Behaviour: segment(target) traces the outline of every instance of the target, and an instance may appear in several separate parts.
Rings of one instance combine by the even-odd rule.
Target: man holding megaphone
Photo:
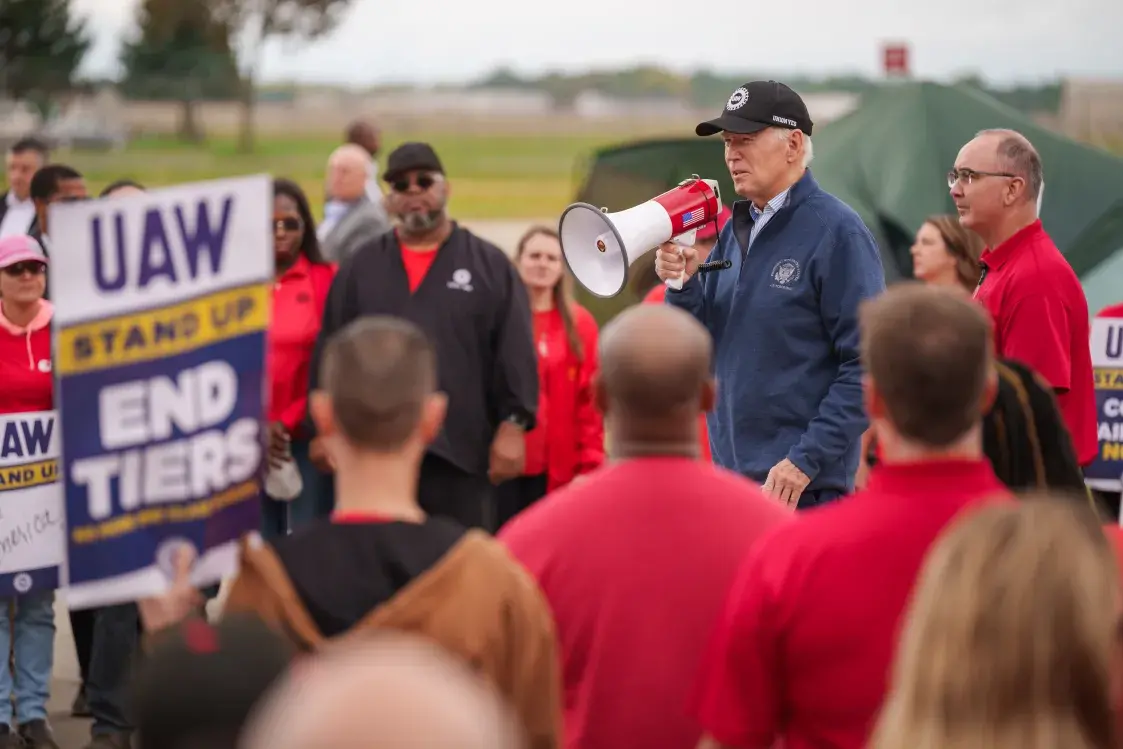
[[[766,492],[791,506],[809,507],[836,499],[852,490],[862,434],[868,423],[863,407],[857,307],[885,289],[883,266],[875,240],[854,210],[819,187],[807,166],[812,158],[812,121],[802,98],[786,85],[773,81],[754,81],[735,89],[719,117],[696,126],[698,136],[723,135],[726,163],[740,199],[707,260],[690,246],[662,247],[656,254],[656,273],[668,284],[667,303],[686,309],[708,328],[714,340],[718,401],[707,419],[714,462],[761,482]],[[702,260],[729,265],[720,272],[698,274]]]

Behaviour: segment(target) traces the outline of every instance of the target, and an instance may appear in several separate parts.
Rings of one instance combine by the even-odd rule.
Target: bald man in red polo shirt
[[[1073,269],[1044,230],[1038,214],[1044,171],[1038,153],[1026,138],[1013,130],[984,130],[962,148],[947,179],[962,225],[976,232],[988,245],[980,258],[983,270],[975,296],[992,315],[997,356],[1017,360],[1032,368],[1053,386],[1081,466],[1087,467],[1095,458],[1098,448],[1093,370],[1091,361],[1089,309],[1084,291]]]
[[[927,550],[951,519],[990,501],[1008,501],[1009,493],[994,473],[982,450],[982,415],[998,389],[989,324],[983,309],[949,290],[929,285],[899,284],[864,305],[861,313],[862,357],[868,372],[864,381],[866,407],[882,454],[865,487],[844,501],[816,509],[766,535],[751,550],[732,587],[694,701],[694,712],[708,735],[705,747],[812,749],[863,749],[885,695],[900,620]]]
[[[740,561],[763,532],[795,520],[791,510],[765,496],[755,484],[740,475],[698,460],[698,412],[712,407],[716,388],[711,376],[712,339],[704,327],[688,313],[668,305],[638,305],[623,312],[606,325],[600,337],[600,371],[593,387],[597,404],[604,414],[611,461],[607,466],[550,495],[513,519],[500,531],[499,538],[536,578],[554,613],[561,654],[564,689],[564,736],[566,749],[695,749],[702,728],[683,710],[706,645]]]

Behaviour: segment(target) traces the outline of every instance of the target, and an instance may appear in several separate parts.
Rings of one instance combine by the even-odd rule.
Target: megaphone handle
[[[693,246],[696,240],[697,230],[691,230],[671,239],[674,244],[688,246]],[[670,289],[680,291],[683,285],[685,272],[679,277],[665,280],[665,286]],[[678,248],[677,253],[682,257],[682,250]]]

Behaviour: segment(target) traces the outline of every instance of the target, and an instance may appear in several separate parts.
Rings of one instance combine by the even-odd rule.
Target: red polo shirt
[[[506,524],[498,537],[537,580],[554,613],[561,653],[564,684],[565,746],[569,749],[617,749],[626,748],[695,749],[702,729],[684,710],[709,635],[718,619],[729,586],[742,559],[762,533],[795,520],[792,511],[763,496],[755,484],[739,475],[694,459],[651,456],[610,464],[551,494]]]
[[[308,382],[314,346],[321,328],[321,322],[328,292],[336,270],[335,264],[313,264],[302,254],[294,264],[277,279],[274,285],[272,299],[272,319],[268,333],[270,378],[269,420],[282,422],[291,435],[298,432],[307,410]]]
[[[1098,448],[1094,383],[1091,360],[1089,310],[1084,292],[1076,275],[1038,220],[1024,228],[997,247],[985,250],[980,258],[987,271],[975,295],[993,317],[996,350],[1000,357],[1019,361],[1035,370],[1057,390],[1058,404],[1070,433],[1080,464],[1086,466],[1095,459]]]
[[[730,591],[726,610],[719,623],[695,698],[694,711],[705,730],[722,745],[759,749],[781,744],[787,749],[863,749],[884,697],[897,640],[898,626],[928,548],[952,519],[965,509],[1010,495],[985,460],[876,465],[871,471],[867,488],[840,502],[819,508],[772,532],[753,547]]]

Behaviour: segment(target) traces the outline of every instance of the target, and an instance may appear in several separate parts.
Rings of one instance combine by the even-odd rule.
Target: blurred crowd
[[[273,180],[274,283],[268,357],[268,462],[259,530],[241,540],[238,572],[220,588],[196,590],[186,555],[168,592],[134,603],[70,612],[82,678],[71,712],[92,718],[89,749],[549,748],[924,749],[1123,748],[1123,548],[1117,498],[1088,491],[1083,473],[1097,453],[1087,305],[1077,280],[1037,219],[1042,163],[1020,133],[986,132],[965,146],[947,179],[959,215],[934,215],[916,230],[913,280],[885,288],[874,241],[853,212],[813,183],[810,117],[793,92],[771,81],[745,84],[698,134],[721,135],[740,201],[723,209],[689,247],[662,244],[655,265],[634,269],[646,298],[600,327],[575,299],[557,231],[533,226],[509,255],[449,216],[450,176],[431,144],[406,142],[381,160],[378,128],[357,122],[327,161],[324,218],[318,225],[302,187],[283,176]],[[0,218],[0,414],[54,409],[48,274],[57,272],[47,206],[90,198],[83,176],[28,138],[10,148]],[[54,653],[54,592],[14,597],[5,609],[10,660],[0,671],[0,747],[57,748],[47,713]],[[112,200],[141,194],[146,187],[124,178],[99,195]],[[730,259],[731,270],[703,276],[696,269],[704,259]]]

